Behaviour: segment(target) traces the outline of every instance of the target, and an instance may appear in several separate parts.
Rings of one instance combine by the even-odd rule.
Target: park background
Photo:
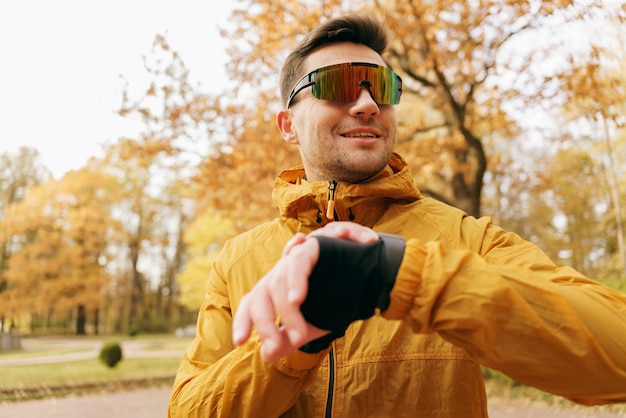
[[[321,21],[348,11],[364,11],[383,19],[393,39],[386,58],[403,79],[403,99],[397,109],[399,120],[397,151],[407,159],[421,192],[461,208],[475,216],[490,215],[495,223],[538,244],[556,263],[569,265],[610,286],[626,291],[626,257],[624,228],[626,185],[626,25],[626,4],[622,1],[530,1],[286,0],[281,2],[232,0],[217,25],[225,54],[216,47],[201,51],[219,71],[201,83],[165,30],[151,34],[142,54],[142,74],[125,80],[119,89],[119,106],[109,110],[127,131],[108,139],[97,129],[84,134],[85,143],[99,143],[101,148],[77,167],[57,174],[45,165],[37,146],[12,147],[0,153],[0,332],[30,337],[67,335],[94,336],[172,333],[193,324],[213,258],[227,239],[279,214],[270,199],[274,178],[280,170],[299,163],[297,150],[282,141],[273,120],[279,105],[277,78],[284,56],[303,35]],[[26,118],[21,126],[40,125],[47,113],[36,96],[47,96],[44,87],[2,112],[5,119]],[[174,16],[193,15],[195,2],[185,2]],[[149,1],[140,11],[145,20],[151,20]],[[64,89],[87,88],[67,83],[53,94],[62,95]],[[107,47],[105,35],[95,47]],[[115,32],[115,19],[106,27]],[[48,145],[58,138],[43,137]],[[60,149],[69,156],[73,149]],[[44,63],[36,71],[46,72]]]

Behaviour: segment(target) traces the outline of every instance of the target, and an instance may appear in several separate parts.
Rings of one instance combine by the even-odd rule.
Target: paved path
[[[167,408],[171,387],[158,387],[124,392],[107,393],[29,401],[4,403],[0,403],[0,417],[5,418],[135,418],[164,418],[167,414]]]
[[[27,401],[12,403],[0,403],[0,418],[107,418],[165,418],[167,413],[167,406],[170,394],[170,387],[165,386],[156,388],[141,389],[125,392],[108,393],[31,401]],[[509,401],[497,399],[490,400],[489,410],[490,418],[625,418],[625,414],[604,413],[595,408],[584,408],[566,409],[538,404],[530,404],[517,401]]]
[[[167,413],[167,407],[171,390],[170,385],[119,392],[89,394],[39,400],[0,403],[0,418],[165,418]],[[572,408],[551,407],[541,404],[500,399],[496,398],[489,401],[489,413],[492,418],[626,418],[626,414],[620,414],[605,412],[600,408],[586,408],[580,407]],[[59,340],[46,341],[42,340],[27,341],[28,349],[38,352],[37,344],[45,344],[48,350],[55,343],[66,349],[71,347],[78,351],[63,354],[35,357],[2,359],[0,365],[34,364],[94,357],[102,344],[97,342],[82,341],[78,339],[69,341]],[[134,357],[159,356],[170,355],[179,357],[182,350],[145,350],[145,342],[137,341],[123,342],[125,356]]]
[[[557,406],[550,406],[539,403],[528,403],[528,401],[496,399],[489,399],[489,414],[490,418],[625,418],[626,414],[606,412],[603,407],[590,407],[576,406],[572,408],[565,408]]]

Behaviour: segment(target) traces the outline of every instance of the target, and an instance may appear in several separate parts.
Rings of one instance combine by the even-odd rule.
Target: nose
[[[378,115],[380,111],[378,104],[376,103],[371,94],[369,89],[369,85],[365,83],[361,84],[360,92],[356,100],[351,103],[350,114],[355,117],[374,117]]]

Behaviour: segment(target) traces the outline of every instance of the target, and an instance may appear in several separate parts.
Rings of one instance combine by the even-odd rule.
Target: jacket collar
[[[411,203],[423,197],[414,185],[411,172],[403,158],[394,153],[385,169],[366,181],[358,184],[336,182],[334,189],[334,219],[328,219],[326,214],[330,199],[332,201],[331,181],[320,181],[310,182],[306,181],[303,167],[299,166],[281,172],[275,182],[273,194],[273,200],[278,207],[282,217],[298,219],[302,224],[314,226],[321,226],[333,220],[354,221],[367,226],[373,226],[387,209],[389,205]]]

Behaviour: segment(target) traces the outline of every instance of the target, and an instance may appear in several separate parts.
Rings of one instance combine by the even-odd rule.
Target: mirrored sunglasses
[[[400,102],[402,90],[402,80],[396,73],[389,68],[370,63],[354,62],[356,63],[345,63],[319,68],[302,77],[296,84],[292,90],[287,103],[287,108],[289,108],[294,98],[299,92],[308,87],[312,87],[312,93],[317,99],[347,102],[355,101],[358,97],[362,87],[367,87],[374,101],[379,105],[394,105]]]

